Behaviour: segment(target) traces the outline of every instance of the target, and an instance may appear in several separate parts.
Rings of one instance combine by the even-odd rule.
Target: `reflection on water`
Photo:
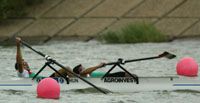
[[[116,45],[108,44],[102,44],[95,41],[91,41],[86,43],[82,42],[62,42],[54,41],[44,45],[38,45],[33,47],[42,52],[51,56],[55,59],[60,63],[64,65],[70,66],[72,68],[76,65],[81,63],[86,67],[93,66],[101,62],[111,62],[115,61],[119,58],[128,59],[134,59],[138,58],[156,56],[160,54],[165,51],[168,51],[177,55],[177,58],[170,60],[163,58],[155,60],[143,61],[132,63],[127,63],[124,67],[131,72],[136,74],[139,76],[171,76],[176,75],[176,63],[179,59],[183,57],[188,56],[195,58],[198,63],[200,63],[200,46],[199,48],[200,42],[197,40],[192,40],[182,41],[181,40],[168,43],[154,43],[132,44],[114,44]],[[0,102],[15,102],[23,103],[21,102],[36,103],[34,102],[43,103],[51,102],[60,103],[96,103],[126,103],[130,102],[141,103],[171,103],[175,102],[188,103],[188,102],[193,103],[200,101],[199,95],[200,96],[199,92],[191,91],[161,91],[147,92],[125,93],[112,93],[108,95],[104,95],[100,93],[96,93],[94,89],[88,89],[84,90],[61,91],[61,98],[58,100],[48,100],[40,99],[36,98],[36,92],[24,91],[4,91],[0,90]],[[16,73],[14,67],[16,51],[15,47],[0,47],[0,78],[4,79],[8,79],[15,77]],[[35,73],[41,68],[45,61],[42,57],[25,47],[22,47],[23,55],[25,59],[29,64]],[[42,73],[42,75],[50,75],[53,71],[49,69],[45,69]],[[99,70],[100,71],[106,71],[111,67],[109,66],[106,67]],[[120,70],[119,68],[114,70],[115,72]]]

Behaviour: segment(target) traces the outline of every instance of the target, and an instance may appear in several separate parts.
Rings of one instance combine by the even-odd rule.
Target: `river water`
[[[199,40],[177,40],[172,42],[166,43],[153,43],[131,44],[103,44],[95,41],[85,42],[70,41],[66,42],[60,41],[52,41],[46,44],[42,45],[33,45],[34,48],[42,52],[51,56],[55,59],[60,63],[67,66],[73,67],[80,63],[86,67],[93,66],[101,62],[115,62],[118,58],[129,59],[135,59],[145,57],[157,56],[163,52],[166,51],[176,54],[177,58],[170,60],[163,58],[155,60],[143,61],[132,63],[127,63],[125,66],[129,71],[138,75],[139,76],[172,76],[176,75],[176,64],[179,59],[183,57],[193,57],[200,64],[200,44]],[[61,94],[60,99],[54,100],[40,99],[35,96],[37,96],[36,92],[28,91],[0,90],[0,103],[64,103],[176,103],[180,102],[183,103],[199,103],[200,99],[200,92],[196,91],[154,91],[144,92],[122,93],[114,93],[106,95],[100,93],[93,90],[62,91]],[[16,52],[16,47],[12,46],[6,47],[0,46],[0,79],[10,79],[16,77],[16,73],[14,69],[15,58]],[[37,72],[45,62],[45,61],[42,57],[25,47],[22,48],[24,59],[27,61],[34,72]],[[42,73],[42,75],[48,75],[52,73],[52,70],[46,69]],[[98,70],[101,71],[107,71],[109,68],[109,66]],[[118,71],[121,69],[116,69],[113,71]]]

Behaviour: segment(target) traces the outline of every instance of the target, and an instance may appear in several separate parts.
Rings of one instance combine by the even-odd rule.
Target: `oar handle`
[[[121,64],[125,64],[125,63],[122,58],[119,58],[117,62],[111,62],[104,64],[104,66],[109,65]]]
[[[118,63],[120,62],[110,62],[105,64],[104,65],[104,66],[111,65],[113,65]]]

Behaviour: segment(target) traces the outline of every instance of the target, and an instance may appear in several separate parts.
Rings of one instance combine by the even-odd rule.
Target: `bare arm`
[[[22,65],[23,61],[22,63],[23,60],[20,47],[20,43],[21,39],[17,37],[16,40],[17,51],[16,56],[16,63],[18,64],[19,72],[22,73],[23,71],[23,63]]]
[[[88,68],[80,73],[82,74],[80,75],[87,76],[85,75],[90,74],[94,71],[104,66],[105,63],[100,63],[99,65],[92,67]]]

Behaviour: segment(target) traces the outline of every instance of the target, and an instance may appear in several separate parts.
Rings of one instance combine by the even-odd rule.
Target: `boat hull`
[[[200,80],[199,78],[183,77],[184,78],[176,77],[139,77],[139,84],[136,84],[136,83],[133,78],[129,77],[113,77],[111,78],[103,78],[105,79],[97,78],[84,78],[88,81],[92,83],[101,88],[114,92],[131,92],[148,91],[165,90],[169,91],[176,90],[195,90],[200,91]],[[34,90],[35,92],[37,85],[37,83],[43,78],[38,78],[35,80],[34,81],[29,78],[17,78],[7,81],[1,81],[0,84],[0,90],[29,90],[27,91]],[[61,87],[61,90],[69,90],[82,89],[91,88],[91,86],[81,80],[77,78],[70,78],[70,82],[68,85],[64,78],[55,78],[53,79],[57,80]]]

